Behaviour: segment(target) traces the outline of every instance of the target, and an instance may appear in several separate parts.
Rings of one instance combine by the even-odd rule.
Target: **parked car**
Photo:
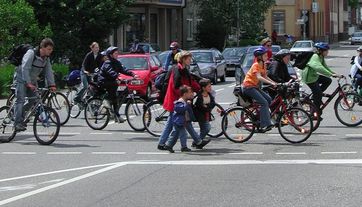
[[[214,84],[216,84],[218,79],[220,78],[221,82],[225,82],[226,78],[226,62],[221,53],[216,49],[201,49],[197,50],[192,50],[190,51],[195,59],[196,59],[198,65],[199,65],[202,77],[210,79],[213,83]]]
[[[362,43],[362,32],[354,32],[351,36],[351,45],[352,45],[356,43]]]
[[[281,49],[280,45],[272,45],[272,54],[274,55],[281,50]]]
[[[314,52],[314,42],[311,40],[302,40],[300,41],[296,41],[291,48],[290,51],[293,54],[297,54],[303,52]]]
[[[138,43],[140,48],[141,47],[142,47],[144,52],[147,53],[159,53],[161,51],[159,46],[155,43]],[[129,47],[125,49],[124,52],[130,52],[131,47],[132,49],[133,43],[131,43],[127,46]]]
[[[190,70],[190,73],[194,74],[201,77],[201,72],[196,60],[195,59],[193,56],[192,59],[189,70]],[[159,54],[158,57],[160,60],[163,66],[165,65],[166,60],[167,56],[170,52],[170,49],[169,51],[165,51]],[[170,64],[168,70],[173,66],[171,65]]]
[[[234,76],[235,74],[235,69],[236,67],[240,67],[240,59],[243,54],[247,51],[248,47],[233,47],[229,48],[225,48],[223,52],[222,53],[223,56],[226,61],[227,66],[226,71],[226,75]]]
[[[156,91],[155,84],[154,86],[154,81],[158,74],[162,73],[162,65],[160,61],[157,56],[158,55],[152,54],[128,54],[124,55],[119,55],[118,60],[125,66],[127,70],[130,70],[139,76],[139,80],[130,81],[129,89],[136,91],[138,94],[147,99],[150,98],[152,93]],[[121,74],[119,79],[133,79],[131,77]]]

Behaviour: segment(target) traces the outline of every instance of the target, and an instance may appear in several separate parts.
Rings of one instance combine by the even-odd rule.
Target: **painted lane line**
[[[33,155],[37,153],[35,152],[2,152],[2,154],[13,155]]]
[[[218,104],[223,105],[229,105],[233,103],[234,102],[217,102]]]
[[[306,152],[280,152],[278,153],[274,153],[277,155],[306,155]]]
[[[321,154],[357,154],[357,152],[355,151],[352,151],[348,152],[321,152]]]
[[[59,135],[79,135],[82,133],[78,132],[60,132]],[[29,135],[34,135],[34,132],[23,132],[20,134]],[[44,135],[46,133],[39,133]]]
[[[36,174],[32,174],[23,176],[9,178],[3,179],[0,180],[0,182],[3,182],[17,180],[28,178],[43,176],[48,175],[61,173],[68,172],[84,170],[89,169],[96,168],[105,167],[113,165],[120,163],[118,162],[114,163],[110,163],[98,165],[89,166],[83,167],[73,168],[61,170],[46,172]]]
[[[224,88],[219,88],[221,89],[216,89],[215,92],[219,92],[225,90]]]
[[[93,152],[90,154],[104,155],[121,155],[122,153],[122,155],[127,153],[125,152]]]
[[[104,132],[96,132],[92,133],[89,134],[93,135],[111,135],[114,133]]]
[[[64,155],[62,154],[67,155],[69,154],[70,155],[76,154],[74,155],[81,154],[84,152],[79,152],[71,151],[69,152],[63,151],[61,152],[48,152],[45,154],[54,155]]]
[[[146,135],[146,133],[140,132],[125,132],[122,134],[127,135]]]
[[[80,176],[75,177],[71,179],[66,180],[52,185],[45,187],[32,191],[22,194],[3,200],[0,201],[0,206],[19,200],[38,194],[52,189],[56,188],[75,182],[106,172],[126,165],[128,164],[125,161],[124,163],[120,163],[103,168]]]
[[[227,87],[232,88],[236,86],[237,85],[230,85]]]
[[[39,183],[40,184],[44,184],[55,183],[60,182],[64,180],[64,178],[59,179],[51,180]]]
[[[135,154],[142,155],[167,155],[171,153],[167,152],[138,152]]]
[[[349,137],[362,137],[362,134],[347,134],[344,136]]]
[[[263,155],[263,152],[241,152],[239,153],[227,153],[230,155]]]
[[[316,136],[325,137],[335,137],[337,135],[331,135],[333,134],[329,135],[318,135]]]

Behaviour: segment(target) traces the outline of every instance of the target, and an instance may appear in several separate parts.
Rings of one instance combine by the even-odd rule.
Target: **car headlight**
[[[131,85],[143,85],[144,83],[144,81],[140,79],[135,79],[137,80],[132,80],[131,83]]]

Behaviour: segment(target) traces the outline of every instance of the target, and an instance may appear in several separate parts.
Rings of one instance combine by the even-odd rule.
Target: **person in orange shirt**
[[[254,55],[257,60],[257,62],[253,64],[249,71],[248,71],[244,80],[242,84],[244,94],[249,96],[257,102],[261,106],[260,111],[260,122],[261,131],[264,132],[271,130],[273,126],[273,124],[270,117],[269,106],[272,100],[270,96],[266,93],[260,89],[260,83],[266,83],[275,86],[278,84],[272,80],[267,76],[267,72],[266,68],[265,63],[268,60],[267,51],[264,47],[260,47],[254,50]]]

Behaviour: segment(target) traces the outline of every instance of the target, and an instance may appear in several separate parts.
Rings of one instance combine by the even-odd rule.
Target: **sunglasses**
[[[265,46],[269,47],[273,46],[268,44]]]

